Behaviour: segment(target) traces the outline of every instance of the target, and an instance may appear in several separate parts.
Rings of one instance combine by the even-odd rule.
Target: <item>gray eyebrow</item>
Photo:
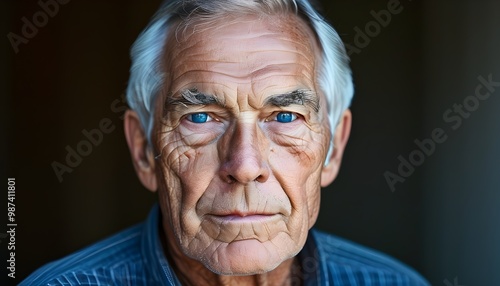
[[[293,104],[306,106],[311,108],[316,112],[320,110],[319,99],[316,93],[310,90],[303,89],[299,89],[291,92],[273,95],[266,99],[264,105],[271,105],[281,107],[286,107]],[[173,105],[178,104],[186,106],[189,105],[206,105],[215,104],[224,107],[225,103],[220,98],[210,94],[205,94],[200,92],[195,88],[180,91],[181,98],[169,98],[167,104],[171,104]]]
[[[293,104],[302,105],[312,108],[316,112],[320,110],[319,99],[316,93],[310,90],[303,89],[299,89],[288,93],[273,95],[269,97],[265,100],[265,105],[271,105],[281,107],[285,107]]]
[[[166,104],[180,104],[185,106],[190,105],[207,105],[214,104],[222,106],[225,106],[224,102],[219,98],[215,96],[210,94],[205,94],[200,92],[195,88],[188,89],[180,91],[181,98],[169,98]]]

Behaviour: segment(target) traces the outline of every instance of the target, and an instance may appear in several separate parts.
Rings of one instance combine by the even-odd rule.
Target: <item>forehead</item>
[[[185,27],[180,26],[175,34],[170,34],[166,47],[165,67],[169,75],[169,91],[174,93],[184,88],[195,88],[202,89],[202,85],[218,85],[228,88],[234,88],[236,84],[241,88],[250,83],[253,90],[271,89],[277,82],[292,86],[294,81],[298,87],[312,87],[314,83],[315,69],[318,51],[314,34],[305,22],[293,13],[289,15],[244,15],[223,17],[215,20],[198,20]]]
[[[217,15],[208,17],[192,19],[186,22],[179,22],[176,29],[172,31],[168,38],[168,43],[175,45],[167,45],[167,48],[174,49],[178,49],[200,41],[210,41],[213,37],[217,37],[218,41],[211,41],[212,46],[220,46],[219,40],[250,40],[260,36],[270,40],[284,39],[302,44],[308,50],[313,48],[316,38],[309,26],[301,17],[292,13],[283,13],[274,15],[262,14],[243,14]]]

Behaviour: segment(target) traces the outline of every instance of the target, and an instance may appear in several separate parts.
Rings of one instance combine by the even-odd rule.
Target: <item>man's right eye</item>
[[[212,117],[209,116],[208,113],[202,112],[198,113],[194,113],[187,115],[186,119],[194,123],[205,123],[213,120]]]

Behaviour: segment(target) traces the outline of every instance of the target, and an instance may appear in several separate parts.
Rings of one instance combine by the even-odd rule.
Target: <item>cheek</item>
[[[186,223],[179,219],[182,217],[194,217],[196,205],[211,182],[216,175],[218,163],[216,144],[211,144],[195,148],[185,144],[185,139],[175,131],[162,138],[162,152],[160,181],[162,181],[164,192],[160,192],[161,199],[165,199],[165,205],[169,205],[168,210],[174,224],[178,223],[177,228],[181,227],[183,231],[188,231],[196,228],[195,224],[196,220],[188,220],[187,223],[192,222],[194,226],[185,225]]]
[[[189,143],[200,140],[199,136],[195,135],[187,136],[183,136],[180,132],[174,131],[169,136],[165,136],[162,140],[162,168],[179,178],[183,184],[190,190],[195,192],[200,189],[194,186],[198,184],[202,184],[205,178],[212,178],[219,163],[216,145],[212,144],[194,145]]]
[[[289,197],[293,209],[297,211],[296,215],[310,228],[315,222],[319,211],[320,199],[320,185],[321,173],[325,159],[329,138],[328,131],[322,128],[320,132],[313,132],[309,129],[298,129],[291,133],[274,135],[272,147],[269,162],[274,174]]]
[[[315,175],[309,177],[306,183],[306,198],[308,207],[308,211],[309,229],[313,226],[317,219],[319,213],[320,205],[321,188],[320,185],[320,171],[315,173]]]
[[[307,179],[313,174],[320,172],[327,152],[327,145],[329,137],[325,131],[321,129],[314,131],[304,126],[290,130],[289,132],[275,133],[271,133],[270,139],[274,142],[271,146],[271,155],[269,159],[275,173],[281,174],[282,178],[288,177],[297,183],[297,180],[301,180],[299,185],[305,185]]]

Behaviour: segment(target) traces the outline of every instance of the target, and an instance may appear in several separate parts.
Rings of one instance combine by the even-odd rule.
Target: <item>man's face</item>
[[[169,72],[164,90],[167,95],[165,113],[157,127],[160,133],[157,142],[161,157],[157,162],[160,204],[163,216],[163,228],[172,229],[183,253],[199,261],[214,272],[222,274],[252,274],[272,270],[285,260],[297,254],[303,247],[309,230],[315,222],[319,210],[321,174],[329,144],[330,134],[327,119],[325,99],[316,86],[317,52],[313,35],[304,22],[294,16],[257,19],[249,16],[237,20],[221,22],[212,28],[170,41],[167,46],[165,67]]]

